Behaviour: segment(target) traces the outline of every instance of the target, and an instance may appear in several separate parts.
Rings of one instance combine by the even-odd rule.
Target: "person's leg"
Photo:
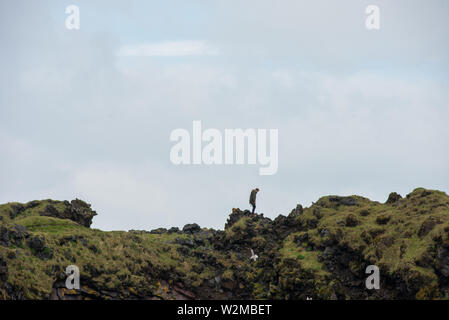
[[[254,214],[256,206],[255,204],[252,204],[253,209],[252,210],[253,215]]]

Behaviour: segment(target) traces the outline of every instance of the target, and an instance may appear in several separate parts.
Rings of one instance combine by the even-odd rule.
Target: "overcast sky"
[[[395,0],[233,1],[229,0],[129,1],[23,1],[0,1],[0,202],[80,198],[90,203],[99,214],[94,220],[93,227],[105,230],[151,229],[195,222],[204,227],[222,228],[233,207],[247,208],[250,189],[259,187],[257,211],[271,218],[288,213],[299,203],[308,206],[321,196],[358,194],[383,203],[392,190],[405,195],[418,186],[449,192],[449,2],[445,0]],[[178,127],[192,131],[192,120],[201,120],[204,128],[273,128],[279,130],[279,170],[274,176],[259,176],[258,165],[210,166],[175,166],[170,161],[170,132]],[[367,30],[365,9],[370,3],[380,7],[380,30]],[[73,3],[80,8],[80,30],[67,30],[65,8]]]

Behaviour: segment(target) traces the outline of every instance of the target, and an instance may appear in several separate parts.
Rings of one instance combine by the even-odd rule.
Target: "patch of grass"
[[[294,236],[298,234],[290,234],[284,242],[282,247],[280,251],[281,256],[285,259],[292,259],[297,260],[303,269],[314,272],[322,276],[328,274],[323,265],[318,259],[319,252],[315,251],[311,251],[304,247],[298,246],[293,242]]]
[[[14,220],[14,223],[21,225],[25,227],[30,231],[34,232],[57,233],[64,232],[69,230],[80,229],[84,228],[73,221],[66,219],[60,219],[51,217],[41,216],[29,216],[18,219]]]

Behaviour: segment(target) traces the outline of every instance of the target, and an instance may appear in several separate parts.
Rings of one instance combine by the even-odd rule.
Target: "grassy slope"
[[[299,235],[307,233],[310,238],[309,242],[313,247],[326,246],[329,237],[320,235],[321,230],[327,230],[329,235],[336,237],[340,246],[346,247],[356,252],[360,252],[365,260],[377,265],[391,276],[400,274],[402,270],[406,270],[407,274],[422,279],[426,286],[425,290],[437,284],[437,277],[432,266],[418,266],[419,262],[431,251],[435,250],[436,239],[445,239],[447,245],[449,226],[449,198],[445,193],[438,191],[429,191],[418,187],[406,198],[392,204],[382,204],[360,197],[352,196],[358,200],[358,206],[342,206],[335,207],[329,200],[330,196],[319,199],[312,207],[306,209],[300,218],[306,225],[309,220],[318,220],[317,227],[296,234]],[[294,255],[303,268],[323,271],[323,267],[316,252],[308,253],[290,241],[296,235],[292,233],[284,243],[283,253],[285,257]],[[418,235],[423,224],[427,219],[434,219],[436,223],[432,230],[427,234],[422,236]],[[357,220],[357,226],[347,226],[346,222],[349,215]],[[356,268],[361,266],[347,265]]]

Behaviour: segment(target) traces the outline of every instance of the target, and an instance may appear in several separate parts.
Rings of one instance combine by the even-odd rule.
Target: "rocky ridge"
[[[300,204],[287,215],[280,215],[274,220],[246,210],[233,209],[222,231],[205,228],[193,223],[180,228],[105,232],[89,228],[96,213],[87,203],[77,199],[70,202],[49,200],[33,201],[25,204],[11,203],[0,205],[0,298],[9,299],[304,299],[309,298],[320,299],[449,299],[449,197],[443,192],[418,188],[403,198],[392,192],[384,204],[358,196],[326,196],[304,209]],[[79,290],[67,290],[65,268],[69,265],[78,265],[80,272],[81,286]],[[369,290],[365,287],[366,269],[370,265],[379,266],[381,281],[380,290]],[[252,251],[259,257],[252,259]]]

